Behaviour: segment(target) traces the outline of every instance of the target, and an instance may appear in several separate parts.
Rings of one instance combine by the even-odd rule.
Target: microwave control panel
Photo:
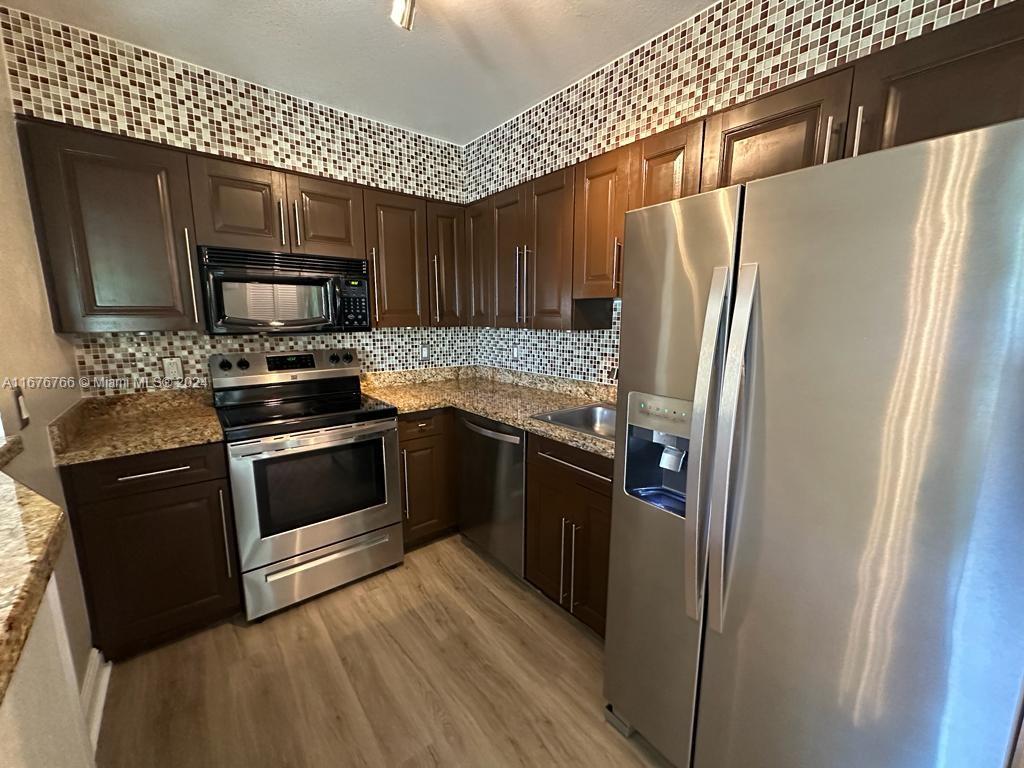
[[[356,278],[346,277],[341,279],[338,323],[346,330],[370,330],[368,280],[364,278]]]

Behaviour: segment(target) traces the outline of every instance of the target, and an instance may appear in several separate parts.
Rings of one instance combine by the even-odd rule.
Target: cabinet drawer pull
[[[522,248],[523,258],[523,266],[522,271],[523,275],[522,296],[522,323],[529,326],[529,312],[528,314],[529,300],[528,256],[529,252],[528,246],[524,244]]]
[[[428,424],[426,423],[418,423],[417,426],[419,429],[423,429],[427,428]]]
[[[220,512],[222,527],[222,532],[225,556],[226,560],[226,566],[227,578],[230,580],[233,576],[231,561],[231,553],[228,538],[224,497],[224,493],[223,489],[218,489],[219,498]]]
[[[302,247],[301,227],[298,201],[293,201],[293,210],[295,223],[296,237],[296,243],[297,247]]]
[[[191,465],[182,466],[166,469],[118,477],[116,482],[123,482],[157,476],[186,471],[191,469]]]
[[[830,115],[827,119],[825,139],[823,160],[821,164],[827,164],[830,160],[830,151],[833,129],[834,118]]]
[[[613,240],[613,253],[612,276],[612,290],[617,291],[621,281],[619,274],[621,270],[621,243],[617,236]]]
[[[549,460],[565,466],[593,477],[597,479],[611,483],[613,479],[589,470],[588,470],[577,465],[554,456],[548,453],[543,452],[539,452],[538,455]]]
[[[286,227],[283,201],[279,199],[277,203],[279,215],[280,233],[280,243],[283,247],[287,245],[286,234]]]
[[[407,459],[407,449],[402,449],[403,475],[404,501],[403,509],[406,519],[410,519],[410,509],[408,472]]]
[[[516,245],[515,252],[515,323],[520,324],[520,247]]]
[[[188,270],[189,282],[190,287],[194,320],[197,325],[199,323],[197,299],[194,277],[194,271],[192,261],[190,237],[190,233],[188,227],[184,227],[184,239]]]
[[[441,320],[439,272],[438,256],[436,252],[433,256],[434,276],[435,308],[435,323],[440,324]]]
[[[379,323],[380,319],[379,294],[379,283],[380,277],[378,268],[377,247],[371,247],[371,255],[373,274],[374,308],[375,321]]]

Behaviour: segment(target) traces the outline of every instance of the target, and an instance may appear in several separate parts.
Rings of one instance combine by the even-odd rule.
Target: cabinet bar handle
[[[576,471],[581,472],[597,479],[611,483],[613,479],[589,470],[588,470],[570,462],[564,460],[545,452],[538,452],[539,456],[560,464]]]
[[[440,323],[441,319],[440,304],[439,270],[438,261],[438,254],[434,253],[433,255],[435,291],[435,315],[436,323]]]
[[[410,506],[408,478],[407,455],[407,449],[402,449],[403,473],[404,501],[403,509],[406,519],[409,519],[410,515],[409,508]]]
[[[116,482],[124,482],[139,479],[186,471],[191,469],[191,465],[185,465],[172,468],[118,477]]]
[[[575,558],[577,525],[572,523],[571,541],[570,576],[570,613],[574,613],[575,604],[574,596],[575,574]]]
[[[613,291],[617,291],[620,282],[619,277],[621,256],[621,243],[616,235],[613,240],[613,254],[612,287]]]
[[[515,320],[516,324],[520,324],[520,247],[516,245],[515,252]]]
[[[376,247],[371,247],[372,264],[374,273],[373,278],[375,317],[375,321],[379,323],[380,319],[379,306],[379,290],[378,286],[379,282],[379,277],[377,253]]]
[[[566,517],[561,517],[561,533],[560,556],[559,596],[558,601],[561,605],[564,598],[564,557],[565,553],[564,549],[565,541],[565,531]]]
[[[522,300],[522,321],[524,325],[529,323],[528,308],[528,294],[529,290],[528,275],[528,255],[529,251],[528,247],[524,243],[523,248],[523,277]]]
[[[830,150],[833,128],[833,122],[834,118],[831,114],[827,119],[824,149],[824,155],[822,164],[827,164],[830,159]]]
[[[293,201],[293,210],[295,223],[296,237],[296,243],[297,247],[302,247],[301,227],[298,201]]]
[[[223,488],[218,490],[223,540],[226,562],[227,577],[229,580],[233,578],[231,559],[231,554],[229,545],[227,529],[224,496]]]
[[[279,220],[281,233],[280,238],[280,243],[283,247],[287,245],[286,234],[286,227],[283,201],[279,199],[277,202],[279,214]]]
[[[191,293],[194,321],[199,324],[196,290],[194,280],[194,271],[192,261],[190,237],[190,233],[188,227],[184,227],[184,239],[188,270],[189,282]]]
[[[857,157],[859,153],[863,120],[864,109],[863,105],[859,105],[857,110],[857,114],[853,147],[852,156]]]

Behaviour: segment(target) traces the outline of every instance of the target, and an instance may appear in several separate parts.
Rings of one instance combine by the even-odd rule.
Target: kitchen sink
[[[564,409],[536,415],[532,418],[562,426],[597,437],[614,441],[616,424],[616,410],[614,406],[601,403],[587,405]]]

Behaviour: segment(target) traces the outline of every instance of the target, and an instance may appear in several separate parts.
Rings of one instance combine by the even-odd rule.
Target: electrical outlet
[[[512,346],[512,359],[519,359],[521,355],[521,348],[517,345]]]
[[[430,350],[429,346],[423,345],[420,350],[420,360],[428,360],[430,357]]]
[[[178,357],[168,357],[162,359],[164,378],[172,380],[183,380],[183,371],[181,359]]]

